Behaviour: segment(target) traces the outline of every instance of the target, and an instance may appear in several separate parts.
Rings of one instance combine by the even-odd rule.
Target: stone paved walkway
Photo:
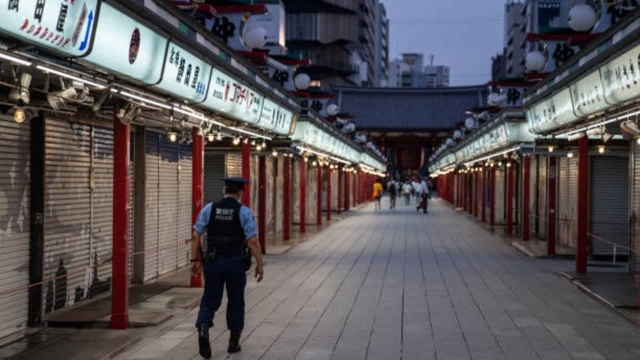
[[[448,360],[469,359],[488,360],[511,359],[640,359],[640,331],[618,315],[581,292],[554,272],[571,270],[572,263],[560,260],[536,260],[525,257],[467,217],[457,213],[437,199],[431,203],[430,214],[415,213],[415,208],[401,205],[395,210],[374,211],[371,204],[283,255],[267,257],[266,278],[260,285],[250,280],[247,289],[247,314],[242,353],[230,357],[225,352],[228,334],[224,328],[224,312],[217,314],[218,321],[211,333],[215,359],[435,359]],[[119,355],[118,359],[198,359],[194,310],[161,326],[143,341]]]

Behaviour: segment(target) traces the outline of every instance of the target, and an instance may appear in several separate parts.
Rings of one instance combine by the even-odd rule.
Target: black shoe
[[[230,335],[228,350],[228,353],[236,353],[241,351],[240,340],[241,332],[237,331],[232,331]]]
[[[199,352],[200,356],[206,359],[210,359],[212,354],[211,353],[211,348],[209,338],[209,328],[207,324],[198,324],[197,329],[198,327],[198,334]]]

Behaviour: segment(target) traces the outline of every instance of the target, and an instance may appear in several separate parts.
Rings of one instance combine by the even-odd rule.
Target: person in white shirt
[[[416,204],[420,204],[419,203],[421,199],[421,190],[422,190],[420,182],[419,182],[416,180],[415,179],[412,183],[413,189],[414,189],[414,193],[416,197]]]
[[[405,200],[405,205],[410,205],[410,201],[413,190],[413,187],[409,181],[406,181],[402,188],[402,190]]]

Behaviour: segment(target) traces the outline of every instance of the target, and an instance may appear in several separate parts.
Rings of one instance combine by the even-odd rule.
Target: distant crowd
[[[400,196],[404,198],[405,202],[405,206],[410,206],[412,197],[415,198],[416,211],[423,210],[424,213],[428,213],[428,201],[431,196],[431,191],[433,188],[433,184],[428,178],[414,178],[411,180],[407,179],[403,182],[390,177],[384,186],[383,183],[384,179],[380,178],[373,184],[373,197],[375,201],[375,209],[378,210],[382,208],[381,200],[384,192],[388,193],[390,202],[388,207],[395,210],[397,197]]]

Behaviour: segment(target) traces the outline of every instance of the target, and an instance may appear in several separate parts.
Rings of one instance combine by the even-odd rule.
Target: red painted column
[[[483,165],[481,172],[481,191],[480,189],[481,195],[481,220],[482,222],[486,222],[486,203],[487,199],[486,190],[487,186],[486,185],[487,181],[486,180],[487,175],[485,167]]]
[[[244,143],[243,141],[242,148],[242,177],[249,181],[245,186],[245,189],[242,198],[242,204],[248,207],[251,207],[251,184],[250,180],[251,174],[250,166],[251,156],[251,147],[249,143]]]
[[[556,255],[556,196],[557,166],[557,157],[549,157],[549,167],[547,191],[547,197],[548,195],[547,203],[548,207],[547,212],[547,255]],[[545,209],[541,209],[543,212]]]
[[[337,187],[338,185],[337,194],[338,192],[337,201],[337,213],[339,216],[342,212],[342,208],[341,210],[342,204],[342,195],[341,197],[342,191],[344,175],[343,172],[341,165],[338,169],[338,182]]]
[[[283,240],[290,240],[291,236],[291,158],[285,155],[283,166],[284,175],[284,179],[283,212]]]
[[[530,210],[529,206],[530,202],[530,160],[530,156],[525,156],[523,160],[523,168],[522,189],[523,193],[522,204],[522,227],[521,231],[522,235],[522,241],[528,241],[530,234]]]
[[[586,273],[587,269],[587,238],[588,216],[588,164],[589,160],[588,149],[588,137],[584,136],[579,140],[578,159],[578,185],[577,223],[577,237],[576,260],[576,273]]]
[[[344,207],[345,211],[349,211],[350,209],[350,184],[351,172],[346,172],[344,175],[345,180],[344,199]]]
[[[259,188],[258,195],[258,239],[261,246],[261,250],[262,254],[265,254],[266,248],[266,160],[265,156],[259,156],[258,171],[258,184]]]
[[[129,275],[128,271],[129,227],[129,197],[130,181],[128,172],[130,144],[130,125],[124,124],[114,117],[114,150],[113,173],[113,190],[112,257],[112,293],[110,327],[114,329],[127,329],[129,321],[128,314],[128,295]]]
[[[332,187],[332,171],[331,166],[327,167],[327,182],[326,197],[327,195],[326,204],[327,212],[326,216],[326,220],[329,221],[331,220],[331,215],[332,211],[331,209]]]
[[[307,167],[307,163],[306,158],[302,157],[300,160],[300,177],[299,175],[300,181],[300,232],[305,234],[306,230],[306,187]]]
[[[198,216],[203,207],[204,197],[204,138],[200,133],[198,128],[194,127],[192,130],[193,145],[192,143],[193,162],[192,171],[192,226],[195,225]],[[191,273],[190,280],[190,287],[203,287],[202,273],[195,276]],[[191,255],[201,260],[200,251],[196,254]]]
[[[515,165],[512,160],[508,160],[507,165],[507,193],[506,195],[507,199],[506,209],[507,213],[506,220],[506,231],[507,235],[513,235],[513,218],[514,196],[514,173]]]
[[[490,191],[490,207],[489,224],[492,226],[496,225],[495,224],[495,180],[496,168],[491,166],[490,173],[489,185]]]
[[[478,199],[480,192],[481,194],[479,187],[479,180],[480,172],[476,171],[475,173],[474,171],[474,191],[475,189],[473,196],[473,214],[474,218],[478,218]]]
[[[322,177],[323,167],[319,164],[318,163],[317,172],[317,197],[316,201],[317,215],[317,224],[318,226],[322,225]]]

